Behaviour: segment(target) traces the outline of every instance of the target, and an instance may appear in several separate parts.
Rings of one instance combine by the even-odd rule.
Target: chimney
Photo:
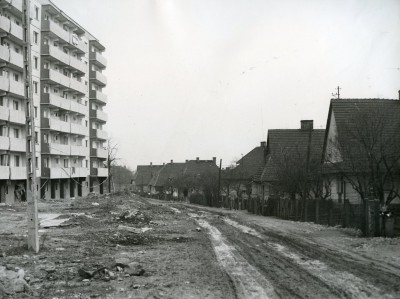
[[[312,130],[313,128],[313,120],[301,120],[301,129],[304,130]]]
[[[150,166],[152,166],[152,162],[150,162]]]
[[[400,90],[398,91],[399,99],[400,101]]]
[[[163,166],[165,166],[165,162],[163,162]]]
[[[188,163],[190,161],[186,159],[185,162]]]
[[[199,157],[196,157],[196,162],[199,162]]]
[[[212,160],[215,165],[216,163],[216,157],[213,157]]]
[[[170,162],[172,165],[173,161],[173,160],[171,160]]]
[[[264,141],[263,140],[260,144],[261,147],[266,147],[266,142]]]

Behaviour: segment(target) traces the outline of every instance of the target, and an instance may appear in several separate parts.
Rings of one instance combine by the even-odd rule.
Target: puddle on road
[[[49,227],[56,227],[60,225],[64,222],[68,220],[69,220],[69,218],[57,219],[55,219],[62,215],[61,214],[49,213],[39,213],[38,217],[40,221],[40,227],[44,228]]]
[[[333,286],[338,289],[343,291],[352,298],[394,298],[390,295],[383,295],[383,292],[378,288],[372,285],[368,284],[362,279],[346,271],[336,271],[330,268],[324,263],[318,260],[308,259],[292,252],[286,247],[278,243],[270,242],[266,242],[265,237],[260,234],[255,230],[249,227],[242,225],[232,219],[226,218],[223,220],[228,224],[236,228],[245,233],[255,236],[265,241],[266,243],[263,244],[271,247],[285,257],[291,260],[315,276],[329,285]]]
[[[181,212],[181,211],[176,208],[172,207],[170,207],[171,210],[178,214],[182,213]]]
[[[190,213],[191,217],[195,218],[198,225],[209,231],[211,241],[219,263],[230,277],[235,285],[236,291],[239,298],[278,298],[271,283],[252,266],[247,261],[237,250],[226,241],[219,230],[203,219],[198,219],[202,217],[196,214]]]

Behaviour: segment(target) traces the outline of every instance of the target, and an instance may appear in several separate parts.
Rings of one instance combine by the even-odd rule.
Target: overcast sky
[[[264,0],[55,0],[52,1],[100,40],[106,48],[108,84],[104,92],[110,97],[106,108],[109,118],[106,129],[119,146],[119,156],[125,164],[133,168],[140,164],[160,164],[174,160],[222,158],[225,166],[244,155],[266,138],[268,129],[281,128],[298,128],[302,119],[313,119],[315,128],[325,128],[330,99],[337,86],[341,86],[341,98],[397,98],[400,87],[400,0],[303,0],[268,1]]]

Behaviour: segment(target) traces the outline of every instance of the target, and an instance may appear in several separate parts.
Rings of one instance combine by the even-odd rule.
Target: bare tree
[[[113,175],[111,170],[114,165],[116,165],[116,161],[118,160],[117,156],[118,148],[118,144],[114,142],[113,141],[110,137],[107,141],[107,162],[106,160],[108,171],[108,192],[111,193],[111,185],[113,182]]]

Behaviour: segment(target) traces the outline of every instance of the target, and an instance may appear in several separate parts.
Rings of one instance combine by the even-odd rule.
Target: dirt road
[[[25,207],[0,206],[0,266],[13,270],[23,269],[30,289],[23,293],[9,294],[2,292],[0,276],[0,298],[98,298],[400,298],[400,239],[367,239],[358,237],[355,231],[294,222],[253,215],[243,211],[238,212],[142,198],[136,196],[122,194],[57,202],[41,202],[39,207],[42,220],[41,235],[41,251],[36,256],[27,250],[25,244]],[[140,274],[132,272],[136,266],[143,270]],[[84,277],[82,269],[95,275]]]

